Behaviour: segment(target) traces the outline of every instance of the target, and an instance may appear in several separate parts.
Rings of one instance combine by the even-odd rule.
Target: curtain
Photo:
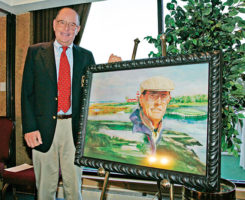
[[[59,8],[53,8],[34,11],[31,12],[32,16],[33,32],[33,43],[47,42],[53,40],[55,37],[53,30],[53,20],[56,16],[58,12],[62,7],[57,7]],[[79,45],[79,44],[81,40],[82,36],[86,23],[89,12],[91,5],[91,3],[85,3],[83,4],[73,5],[69,6],[65,6],[65,7],[69,7],[77,11],[77,12],[80,16],[80,24],[81,28],[80,31],[76,37],[74,41],[74,44]]]

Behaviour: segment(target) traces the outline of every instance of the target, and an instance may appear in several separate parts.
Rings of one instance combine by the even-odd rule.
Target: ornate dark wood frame
[[[76,150],[75,163],[80,166],[85,166],[98,169],[103,168],[107,171],[125,174],[131,176],[135,176],[147,179],[156,180],[168,179],[173,184],[180,184],[185,186],[194,188],[200,191],[206,191],[210,192],[219,191],[220,187],[220,164],[221,150],[220,146],[221,128],[221,103],[222,73],[223,57],[221,52],[216,51],[211,53],[200,53],[188,55],[180,55],[172,57],[166,57],[145,59],[106,64],[92,65],[87,68],[84,80],[84,85],[82,91],[82,97],[81,101],[82,105],[81,110],[81,119],[80,128]],[[86,129],[86,124],[88,113],[90,91],[93,73],[122,70],[126,70],[166,66],[190,64],[197,64],[200,63],[209,63],[209,82],[208,117],[208,133],[206,167],[206,175],[204,176],[179,172],[173,171],[126,164],[86,157],[83,156],[84,144]]]

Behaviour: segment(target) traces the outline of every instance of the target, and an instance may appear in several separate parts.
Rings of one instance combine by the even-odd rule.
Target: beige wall
[[[28,47],[30,45],[31,41],[31,14],[29,13],[24,13],[26,14],[17,15],[16,18],[16,46],[15,75],[15,97],[16,119],[16,164],[28,163],[32,163],[29,157],[23,142],[23,137],[21,125],[21,87],[22,77],[25,59]]]
[[[0,116],[6,116],[6,91],[3,91],[7,89],[2,88],[5,84],[6,86],[6,17],[4,16],[2,17],[0,17],[0,54]]]
[[[23,138],[21,126],[21,110],[20,106],[21,84],[23,71],[25,58],[28,46],[30,45],[31,38],[30,29],[30,13],[20,15],[16,16],[16,60],[15,66],[15,97],[16,119],[16,160],[17,164],[30,163],[31,161],[28,156],[26,149],[23,143]],[[4,85],[6,85],[6,16],[0,18],[0,75],[0,116],[6,116],[6,91],[1,91]]]

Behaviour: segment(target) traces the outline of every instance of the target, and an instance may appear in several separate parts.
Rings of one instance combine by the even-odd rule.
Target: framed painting
[[[173,57],[163,57],[94,65],[88,67],[83,78],[81,118],[75,161],[77,165],[95,168],[103,168],[107,171],[121,173],[131,176],[154,180],[168,179],[170,183],[183,185],[204,191],[218,191],[220,186],[220,158],[221,150],[220,146],[221,122],[222,53],[218,52],[187,55],[180,55]]]

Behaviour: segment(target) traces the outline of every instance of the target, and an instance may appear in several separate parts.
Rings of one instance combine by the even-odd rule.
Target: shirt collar
[[[55,40],[54,43],[55,48],[59,49],[63,47],[62,46],[60,43],[59,44],[57,40]],[[73,43],[71,43],[68,47],[68,49],[72,49],[73,47]]]

